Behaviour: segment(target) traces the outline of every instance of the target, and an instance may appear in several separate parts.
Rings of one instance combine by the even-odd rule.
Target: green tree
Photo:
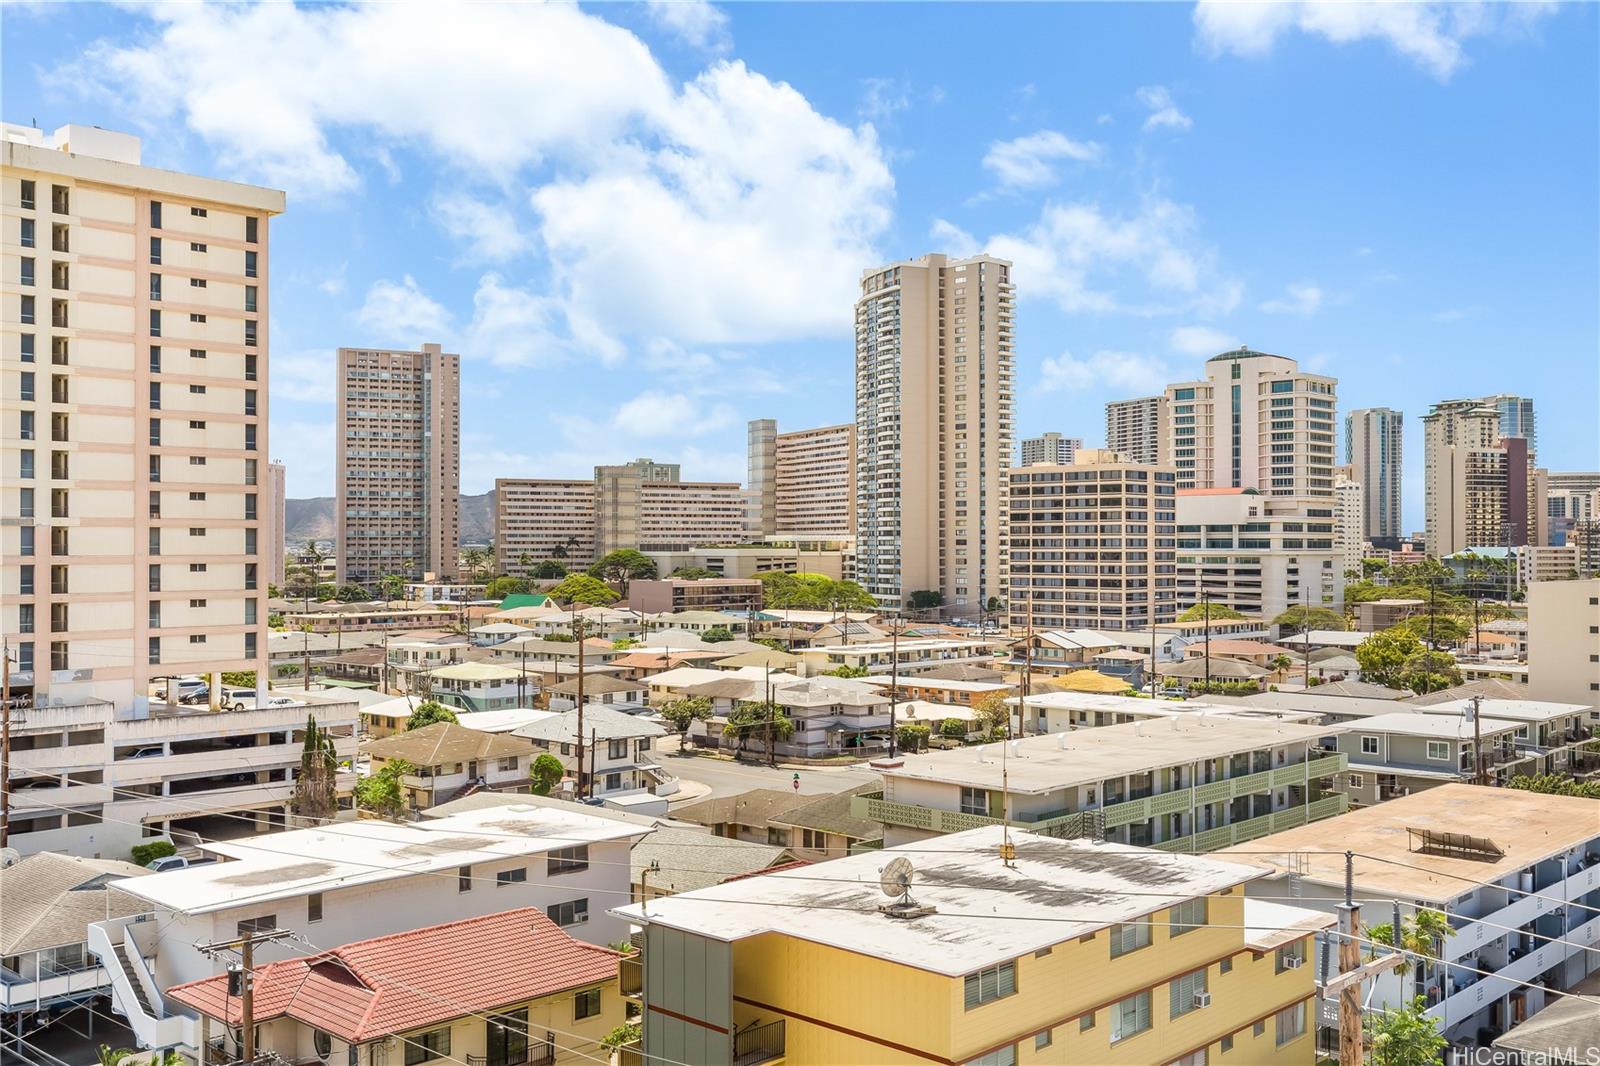
[[[849,679],[863,678],[869,676],[870,672],[866,667],[860,666],[843,665],[821,672],[825,675]]]
[[[320,582],[315,586],[312,597],[321,602],[337,601],[340,587],[331,582]]]
[[[1008,734],[1011,710],[1001,693],[992,693],[978,701],[973,708],[976,718],[976,723],[984,734],[991,737],[997,735],[1003,736]]]
[[[494,562],[493,550],[480,547],[468,547],[461,552],[461,562],[471,579],[476,582],[485,582],[492,573]]]
[[[143,867],[155,859],[167,857],[176,854],[176,848],[170,840],[158,839],[147,843],[133,846],[131,850],[131,857],[134,864]]]
[[[268,619],[268,626],[272,629],[284,629],[286,626],[286,620],[284,615],[280,613],[270,613]]]
[[[1361,563],[1362,580],[1370,580],[1385,570],[1388,565],[1386,561],[1380,558],[1362,558]]]
[[[1272,619],[1272,624],[1278,627],[1281,640],[1288,636],[1311,630],[1328,630],[1343,631],[1347,628],[1344,616],[1341,612],[1324,607],[1298,606],[1289,608]]]
[[[734,639],[734,634],[730,629],[724,626],[714,626],[706,629],[700,635],[702,640],[707,643],[719,643]]]
[[[332,736],[316,724],[314,716],[307,716],[300,768],[291,802],[292,813],[300,817],[321,820],[332,819],[337,812],[336,776],[338,769],[338,761]]]
[[[1369,636],[1356,647],[1355,657],[1360,665],[1363,681],[1395,688],[1403,687],[1401,673],[1408,657],[1423,649],[1421,643],[1408,631],[1395,627]]]
[[[969,729],[967,722],[956,718],[947,718],[941,723],[940,732],[943,737],[953,739],[964,739]]]
[[[355,799],[358,807],[386,818],[397,819],[406,812],[406,792],[403,781],[405,776],[415,771],[415,766],[402,759],[392,759],[384,762],[380,768],[358,781],[354,788]]]
[[[533,567],[530,573],[533,578],[539,580],[556,580],[566,577],[569,572],[566,566],[553,560],[544,560]],[[560,550],[559,545],[556,550]]]
[[[1462,676],[1453,657],[1447,653],[1420,649],[1406,657],[1401,667],[1399,677],[1401,686],[1419,694],[1424,694],[1462,684]]]
[[[592,576],[585,574],[571,574],[547,592],[553,597],[565,603],[579,603],[592,606],[603,606],[616,602],[620,597],[618,593],[603,582]]]
[[[918,590],[912,592],[908,600],[908,607],[913,610],[926,610],[940,607],[944,604],[943,592],[936,590]]]
[[[1369,1015],[1371,1066],[1436,1066],[1443,1058],[1448,1042],[1438,1031],[1439,1020],[1428,1015],[1425,997],[1418,996],[1409,1004],[1385,1013],[1375,1012]]]
[[[1218,621],[1225,620],[1244,620],[1246,616],[1240,612],[1223,604],[1213,603],[1199,603],[1192,606],[1180,614],[1177,620],[1183,622],[1206,620]]]
[[[503,600],[510,595],[519,594],[526,594],[529,590],[528,579],[512,576],[500,576],[492,579],[486,583],[484,595],[486,599],[495,600]]]
[[[617,586],[621,595],[626,596],[631,580],[648,580],[658,577],[658,568],[656,562],[634,548],[614,550],[601,557],[588,570],[589,575]]]
[[[896,729],[896,739],[899,752],[920,752],[926,748],[931,734],[931,726],[917,721],[898,725]]]
[[[724,735],[738,740],[737,753],[742,755],[746,749],[746,744],[752,733],[762,737],[769,755],[774,754],[774,743],[787,741],[793,736],[795,725],[779,705],[768,701],[751,701],[738,703],[731,713],[724,727]]]
[[[1270,665],[1275,671],[1282,675],[1294,665],[1294,661],[1288,654],[1281,654],[1276,656],[1271,660]]]
[[[458,723],[457,715],[449,708],[429,698],[418,704],[406,721],[406,730],[419,729],[439,722]]]
[[[763,601],[768,608],[779,609],[867,611],[877,608],[876,600],[857,583],[852,581],[838,581],[821,574],[801,572],[792,574],[781,571],[767,571],[755,575],[764,584]]]
[[[385,601],[401,600],[405,590],[406,578],[397,574],[390,574],[381,578],[379,584],[381,595]]]
[[[686,740],[694,722],[710,720],[713,712],[712,701],[703,697],[685,697],[666,703],[659,712],[668,724],[680,734],[680,745]]]
[[[1519,774],[1511,778],[1507,784],[1509,788],[1545,794],[1600,799],[1600,781],[1578,781],[1572,778],[1554,774],[1524,775]]]
[[[670,577],[693,580],[698,580],[718,577],[716,573],[704,567],[685,566],[674,569],[671,573]]]
[[[336,598],[341,602],[348,603],[361,602],[371,599],[370,591],[364,586],[353,583],[347,583],[338,587]]]
[[[98,1049],[98,1061],[101,1066],[121,1066],[140,1054],[138,1050],[126,1048],[113,1049],[109,1045],[101,1044]]]
[[[545,751],[535,758],[530,768],[530,779],[532,791],[537,795],[548,796],[565,774],[564,767],[557,757]]]
[[[1436,643],[1458,643],[1469,638],[1470,623],[1452,614],[1437,613],[1414,615],[1399,622],[1393,628],[1406,630],[1420,641]]]
[[[642,1038],[642,1021],[630,1021],[614,1028],[601,1040],[601,1046],[609,1050],[615,1050],[626,1045],[638,1043]]]
[[[1423,908],[1402,919],[1399,947],[1404,954],[1398,954],[1394,972],[1403,975],[1412,971],[1412,958],[1437,959],[1443,941],[1456,934],[1443,912]],[[1375,943],[1395,947],[1393,923],[1383,923],[1368,929],[1367,938]],[[1376,957],[1376,950],[1370,950],[1369,955]]]

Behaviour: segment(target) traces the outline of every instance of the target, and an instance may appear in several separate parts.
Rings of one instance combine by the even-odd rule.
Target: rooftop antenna
[[[879,911],[887,916],[904,920],[924,916],[935,912],[935,908],[918,904],[912,899],[910,892],[915,872],[913,865],[906,856],[896,856],[880,872],[880,889],[892,902],[879,905]]]

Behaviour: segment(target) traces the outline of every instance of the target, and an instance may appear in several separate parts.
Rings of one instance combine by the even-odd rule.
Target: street
[[[693,802],[706,798],[732,795],[758,788],[791,789],[794,774],[800,774],[800,794],[817,795],[835,793],[878,780],[878,774],[864,765],[794,769],[774,768],[752,762],[735,762],[705,757],[682,756],[678,755],[676,738],[668,737],[659,742],[656,753],[664,768],[686,781],[695,781],[710,787],[711,792],[684,801]]]

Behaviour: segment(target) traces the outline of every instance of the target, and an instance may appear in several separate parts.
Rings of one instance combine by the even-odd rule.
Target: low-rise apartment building
[[[905,757],[898,766],[882,766],[882,795],[857,797],[860,815],[883,823],[888,847],[1003,821],[1049,835],[1103,839],[1172,851],[1205,852],[1345,811],[1346,796],[1323,789],[1323,780],[1345,770],[1345,756],[1319,748],[1326,727],[1206,715],[1196,715],[1088,729]]]
[[[459,662],[427,670],[430,696],[438,702],[462,712],[475,712],[501,710],[527,703],[530,692],[530,686],[525,674],[513,663],[471,662]]]
[[[197,945],[231,941],[252,930],[282,929],[313,943],[330,946],[414,929],[444,918],[456,920],[533,905],[580,940],[600,946],[627,938],[627,924],[607,914],[608,903],[628,897],[629,847],[651,828],[574,809],[527,805],[504,805],[405,824],[366,820],[284,832],[257,839],[205,842],[201,849],[226,861],[111,882],[113,887],[145,902],[146,913],[91,924],[88,945],[110,977],[112,1003],[144,1047],[197,1046],[198,1026],[191,1007],[165,995],[171,987],[224,973],[227,958],[202,952]],[[291,940],[257,947],[257,965],[292,957],[298,944]]]
[[[404,632],[410,630],[433,630],[462,622],[463,618],[460,608],[441,604],[414,604],[373,602],[353,604],[313,603],[309,609],[291,610],[284,613],[284,624],[291,629],[300,630],[309,626],[312,633]]]
[[[1590,742],[1595,726],[1592,705],[1560,703],[1512,699],[1459,699],[1450,701],[1414,706],[1423,713],[1450,716],[1469,721],[1474,709],[1486,719],[1510,720],[1519,724],[1516,740],[1517,754],[1531,761],[1517,765],[1516,772],[1531,774],[1566,774],[1581,760],[1584,746]]]
[[[1334,913],[1345,894],[1345,854],[1353,854],[1353,895],[1362,901],[1360,917],[1363,927],[1412,918],[1421,909],[1443,912],[1453,932],[1436,946],[1436,959],[1411,957],[1409,974],[1382,973],[1362,994],[1365,1010],[1392,1008],[1421,995],[1446,1038],[1459,1047],[1489,1046],[1493,1038],[1600,968],[1600,822],[1594,800],[1461,784],[1448,784],[1253,841],[1238,850],[1237,860],[1265,865],[1272,874],[1247,886],[1247,894],[1271,897],[1294,894],[1298,905]],[[1327,1002],[1322,1025],[1337,1025],[1337,1002]]]
[[[313,716],[331,734],[340,760],[355,757],[358,706],[339,697],[297,696],[289,704],[210,712],[205,708],[148,702],[142,716],[104,701],[32,707],[11,724],[11,800],[9,844],[24,854],[51,851],[109,859],[126,857],[132,847],[150,837],[168,835],[180,839],[218,827],[253,823],[255,832],[283,826],[299,769],[307,718]],[[338,791],[348,795],[355,775],[344,771],[338,778]]]
[[[650,790],[663,795],[676,790],[676,779],[652,759],[653,743],[667,732],[655,721],[586,701],[583,709],[582,766],[578,760],[580,743],[577,710],[570,710],[515,729],[511,735],[531,741],[536,750],[555,754],[583,796],[618,796]]]
[[[889,678],[880,676],[861,679],[866,684],[887,694],[892,687],[902,701],[908,700],[973,707],[990,696],[1006,696],[1016,692],[1016,684],[1005,680],[985,681],[933,678],[918,673],[891,683]]]
[[[688,579],[671,577],[655,580],[634,580],[629,583],[627,605],[636,611],[647,614],[671,614],[679,612],[732,612],[744,614],[760,610],[763,602],[764,586],[758,579],[733,577]]]
[[[400,780],[410,810],[426,809],[480,790],[522,792],[529,791],[531,763],[537,752],[532,742],[504,733],[482,731],[455,723],[438,722],[363,744],[360,752],[369,759],[369,773],[378,773],[390,762],[400,761],[410,767]]]
[[[689,736],[697,746],[767,753],[769,738],[759,723],[730,735],[723,730],[740,705],[770,700],[793,724],[793,733],[786,739],[774,735],[770,741],[773,752],[780,756],[820,757],[842,754],[865,754],[888,747],[890,696],[859,681],[830,676],[791,678],[775,673],[769,678],[758,668],[745,668],[743,676],[731,676],[682,689],[684,695],[710,699],[714,711],[710,719],[691,724]]]
[[[779,1060],[794,1066],[920,1062],[994,1064],[1080,1062],[1115,1064],[1227,1062],[1234,1048],[1239,1061],[1272,1065],[1311,1062],[1312,969],[1283,960],[1306,957],[1312,934],[1329,919],[1307,910],[1245,899],[1243,887],[1259,873],[1247,866],[1110,844],[1056,839],[990,825],[943,838],[936,853],[914,848],[854,855],[814,867],[784,870],[622,908],[618,915],[642,927],[643,1055],[716,1066]],[[901,885],[906,891],[887,899],[884,885]]]
[[[1518,722],[1487,718],[1474,722],[1471,717],[1425,713],[1398,704],[1395,712],[1360,718],[1329,739],[1347,759],[1347,772],[1336,776],[1335,788],[1350,797],[1352,807],[1368,806],[1451,782],[1473,782],[1478,771],[1477,744],[1481,742],[1484,759],[1482,769],[1489,783],[1502,784],[1523,769],[1532,757],[1519,753],[1515,739],[1522,725]]]
[[[889,675],[897,663],[897,674],[910,675],[945,666],[964,665],[992,666],[995,661],[995,649],[1005,641],[968,639],[908,638],[895,642],[882,640],[865,643],[839,644],[797,650],[807,674],[819,674],[842,667],[863,670],[872,675]]]
[[[574,940],[539,909],[526,907],[339,945],[320,943],[318,953],[267,963],[254,970],[252,1015],[257,1025],[256,1053],[284,1062],[338,1062],[356,1066],[389,1066],[395,1060],[414,1063],[434,1060],[527,1066],[590,1062],[607,1054],[600,1042],[624,1021],[625,1004],[618,987],[619,952]],[[242,998],[230,994],[228,976],[220,975],[168,988],[168,999],[199,1014],[197,1043],[186,1049],[203,1061],[237,1061],[241,1056]]]
[[[1216,715],[1239,718],[1313,725],[1322,724],[1322,716],[1315,713],[1272,709],[1257,710],[1215,702],[1161,700],[1097,692],[1047,691],[1006,699],[1013,709],[1012,718],[1017,734],[1054,734],[1145,721],[1165,720],[1171,718],[1200,718]]]

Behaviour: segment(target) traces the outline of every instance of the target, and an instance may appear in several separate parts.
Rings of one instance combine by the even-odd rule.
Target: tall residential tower
[[[1106,448],[1136,462],[1153,465],[1161,461],[1162,448],[1166,435],[1166,396],[1152,396],[1106,403]]]
[[[1403,420],[1401,412],[1387,408],[1351,410],[1345,417],[1345,463],[1351,467],[1350,479],[1361,486],[1362,497],[1363,533],[1366,539],[1386,548],[1394,548],[1402,535],[1401,491],[1403,478]]]
[[[373,587],[391,575],[415,580],[429,574],[448,579],[458,574],[459,534],[460,419],[459,402],[460,356],[443,352],[439,344],[425,344],[417,351],[346,348],[338,349],[336,525],[338,581]]]
[[[992,598],[1006,597],[1006,471],[1013,455],[1014,384],[1013,317],[1015,297],[1008,262],[982,255],[960,260],[934,254],[866,271],[856,307],[856,500],[858,581],[890,611],[908,607],[916,593],[935,594],[956,615],[973,616]]]

